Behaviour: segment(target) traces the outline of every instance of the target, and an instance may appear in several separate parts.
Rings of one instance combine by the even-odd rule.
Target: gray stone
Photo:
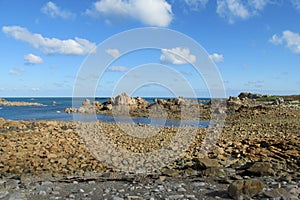
[[[43,190],[39,191],[38,194],[42,196],[46,196],[47,194],[47,192]]]
[[[0,191],[0,199],[4,198],[10,193],[7,191],[2,191],[4,190]]]
[[[186,196],[185,194],[186,198],[191,199],[196,199],[195,195],[191,194],[186,194]]]
[[[22,192],[14,192],[10,194],[9,199],[10,200],[27,200],[26,194]]]
[[[204,182],[194,182],[193,185],[195,187],[203,187],[207,184]]]
[[[15,189],[19,189],[19,185],[20,181],[18,180],[13,179],[9,179],[6,181],[5,188],[8,190]]]
[[[185,196],[181,194],[182,195],[176,194],[178,195],[170,195],[169,198],[168,196],[169,200],[174,200],[181,199]]]
[[[143,197],[137,196],[127,196],[127,199],[129,200],[142,199],[143,199]]]
[[[182,187],[181,187],[176,190],[179,192],[186,192],[186,189]]]
[[[50,186],[54,184],[50,181],[44,181],[46,182],[42,182],[41,185],[46,186]]]
[[[272,189],[268,191],[264,192],[264,195],[271,198],[277,198],[288,199],[290,198],[290,194],[283,188],[275,188],[277,189]]]
[[[113,198],[111,199],[116,200],[123,200],[125,199],[117,196],[113,196]]]

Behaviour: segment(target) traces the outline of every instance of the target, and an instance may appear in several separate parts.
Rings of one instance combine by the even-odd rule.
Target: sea
[[[81,119],[86,119],[87,122],[90,118],[85,114],[68,114],[64,112],[65,108],[72,107],[72,97],[50,97],[30,98],[32,97],[25,98],[3,98],[8,101],[13,102],[33,102],[43,104],[43,106],[0,106],[0,117],[5,119],[16,120],[34,121],[49,120],[54,120],[71,121]],[[202,127],[206,127],[209,125],[209,121],[189,120],[165,119],[160,119],[140,117],[133,117],[129,119],[128,117],[115,117],[111,115],[101,114],[96,115],[97,120],[108,123],[117,122],[131,123],[142,124],[147,124],[159,127],[168,126],[173,126],[177,127],[182,126]],[[108,98],[90,98],[91,102],[98,101],[102,103],[108,100]],[[153,103],[155,98],[143,98],[150,103]],[[201,98],[200,101],[205,103],[211,99],[205,98]],[[76,101],[82,102],[85,98],[83,99],[77,99]],[[158,98],[161,99],[169,99],[167,98]]]

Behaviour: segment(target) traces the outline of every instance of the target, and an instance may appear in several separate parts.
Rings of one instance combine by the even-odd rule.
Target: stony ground
[[[84,144],[73,122],[47,121],[36,122],[14,121],[0,119],[0,199],[218,199],[246,199],[251,197],[255,199],[277,199],[299,199],[300,173],[300,160],[299,156],[300,148],[300,109],[283,106],[260,106],[246,107],[242,106],[238,109],[228,110],[225,126],[216,144],[210,153],[204,156],[201,147],[208,129],[198,129],[197,134],[186,151],[173,163],[160,170],[146,174],[121,173],[98,161]],[[176,132],[176,128],[162,128],[156,136],[142,140],[126,136],[116,124],[104,124],[99,122],[104,134],[108,136],[113,143],[131,152],[139,153],[153,151],[169,143]],[[144,127],[149,130],[156,131],[150,127]]]

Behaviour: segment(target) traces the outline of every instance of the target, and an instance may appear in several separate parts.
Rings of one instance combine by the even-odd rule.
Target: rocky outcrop
[[[43,104],[32,102],[10,102],[4,99],[0,98],[0,105],[5,106],[43,106]]]
[[[247,92],[242,92],[237,96],[241,99],[246,99],[244,98],[251,99],[256,99],[262,97],[262,95],[260,94],[251,93]]]
[[[123,93],[118,96],[109,98],[106,102],[102,103],[96,101],[92,103],[87,99],[83,102],[81,108],[66,108],[65,111],[67,113],[77,112],[82,113],[93,113],[106,114],[110,114],[114,107],[118,110],[122,110],[122,107],[127,107],[126,109],[135,116],[142,116],[144,117],[149,115],[149,110],[159,107],[166,110],[170,114],[174,113],[179,113],[180,115],[180,110],[182,106],[186,105],[187,106],[194,106],[194,110],[193,108],[192,111],[197,111],[198,107],[198,102],[195,100],[187,100],[182,97],[176,98],[171,98],[167,100],[161,99],[154,99],[154,103],[152,105],[144,99],[140,97],[132,97],[125,93]],[[121,112],[117,112],[113,114],[120,113]],[[178,115],[176,114],[175,117]]]
[[[81,107],[77,108],[67,108],[63,111],[69,114],[72,113],[80,113],[91,114],[96,113],[96,108],[95,104],[99,103],[97,102],[96,101],[93,105],[91,104],[89,99],[85,99],[83,102]]]

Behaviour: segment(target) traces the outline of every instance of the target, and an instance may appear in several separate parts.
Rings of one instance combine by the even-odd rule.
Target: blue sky
[[[214,61],[221,75],[227,96],[236,95],[242,91],[246,91],[273,94],[300,94],[300,0],[210,0],[101,0],[55,1],[31,0],[27,1],[15,0],[0,0],[0,51],[1,55],[0,72],[0,96],[72,96],[74,83],[78,78],[78,72],[89,55],[94,53],[96,47],[110,37],[121,32],[136,28],[150,27],[157,27],[166,28],[180,32],[192,38],[205,49],[210,59]],[[152,63],[168,66],[172,70],[178,71],[192,86],[198,96],[208,96],[208,90],[202,76],[197,74],[192,64],[201,58],[186,46],[177,46],[174,41],[174,47],[163,49],[144,49],[123,55],[118,48],[112,47],[104,51],[115,59],[99,79],[96,96],[109,96],[119,80],[137,66]],[[134,95],[149,96],[171,96],[170,88],[164,88],[157,84],[141,85]],[[174,87],[182,87],[179,80],[165,75],[175,82]],[[175,95],[185,95],[184,90]]]

